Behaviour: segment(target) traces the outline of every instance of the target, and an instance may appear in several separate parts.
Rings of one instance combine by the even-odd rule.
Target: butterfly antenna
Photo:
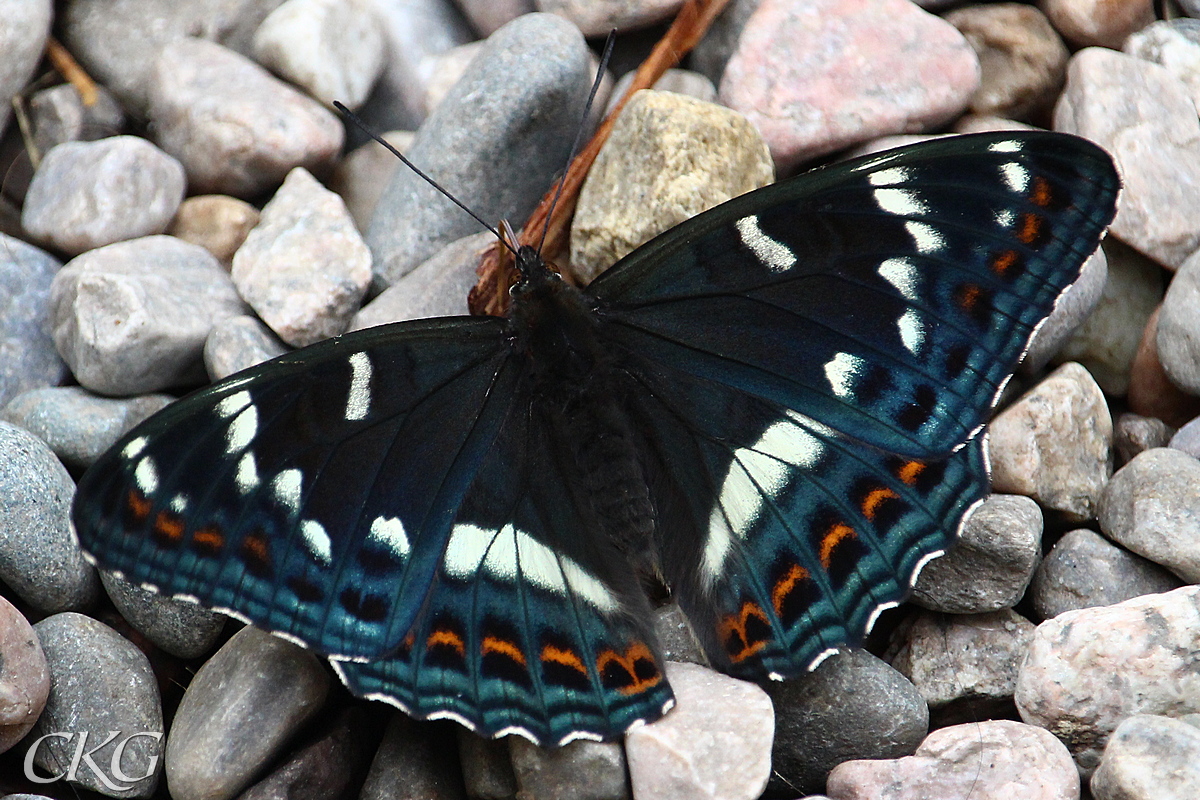
[[[498,239],[515,255],[517,251],[505,239],[497,229],[485,221],[476,213],[459,200],[405,157],[401,152],[373,131],[363,120],[336,99],[332,104],[341,114],[352,122],[370,137],[383,146],[400,160],[417,175],[463,210]]]
[[[538,244],[537,250],[540,254],[547,236],[551,219],[564,187],[567,170],[573,162],[580,148],[586,123],[611,56],[615,40],[616,30],[614,27],[608,34],[599,64],[599,67],[583,112],[583,117],[577,131],[566,163],[567,167],[563,172],[559,180],[557,189],[544,222],[542,234]]]

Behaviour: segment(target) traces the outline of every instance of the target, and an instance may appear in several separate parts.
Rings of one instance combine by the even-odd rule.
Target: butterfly
[[[82,546],[99,565],[145,587],[221,610],[325,654],[353,693],[394,703],[415,718],[451,718],[485,735],[519,734],[548,747],[581,738],[610,739],[666,713],[674,702],[653,633],[647,587],[666,586],[688,616],[714,667],[756,682],[801,674],[845,644],[858,644],[881,612],[905,598],[921,566],[951,546],[966,515],[989,491],[983,424],[1036,329],[1075,279],[1114,215],[1119,182],[1109,155],[1083,138],[1039,132],[1006,132],[941,139],[836,164],[742,195],[679,225],[632,252],[582,290],[569,286],[529,247],[520,248],[509,316],[438,318],[387,325],[326,340],[236,374],[170,405],[123,437],[82,477],[73,503],[73,522]]]

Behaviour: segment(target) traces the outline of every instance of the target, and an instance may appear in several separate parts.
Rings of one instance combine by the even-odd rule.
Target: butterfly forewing
[[[877,447],[917,457],[947,452],[975,433],[1036,328],[1076,276],[1113,214],[1117,181],[1107,154],[1084,140],[1059,135],[1026,133],[957,137],[843,163],[745,195],[680,225],[625,258],[592,284],[614,339],[651,360],[682,365],[690,373],[766,397]]]
[[[437,568],[456,508],[511,399],[514,377],[500,319],[466,319],[372,329],[317,345],[249,370],[177,402],[131,432],[90,469],[80,483],[72,515],[82,546],[104,566],[135,582],[237,613],[268,629],[293,636],[329,654],[374,658],[396,647],[407,632]]]

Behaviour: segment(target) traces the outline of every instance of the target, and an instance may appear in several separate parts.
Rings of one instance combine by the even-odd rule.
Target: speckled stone
[[[664,668],[678,702],[672,712],[653,723],[632,729],[626,735],[625,744],[633,792],[636,797],[681,798],[727,798],[731,800],[754,800],[762,793],[772,769],[771,744],[774,725],[772,702],[761,688],[694,664],[667,662]]]
[[[456,730],[464,730],[460,726],[447,722],[432,723],[416,721],[396,710],[391,716],[359,795],[359,800],[466,800],[456,740]]]
[[[1034,608],[1042,619],[1049,619],[1067,611],[1083,608],[1111,605],[1144,595],[1166,592],[1181,587],[1182,581],[1164,568],[1134,553],[1119,547],[1090,529],[1077,529],[1067,533],[1057,542],[1039,566],[1030,593]]]
[[[166,744],[167,782],[173,800],[230,800],[243,790],[265,765],[281,754],[306,721],[322,708],[331,682],[327,671],[315,654],[249,626],[232,637],[196,674],[181,701]]]
[[[85,104],[78,91],[69,82],[35,92],[29,99],[29,115],[34,134],[34,144],[42,154],[59,144],[70,141],[89,141],[117,135],[123,132],[125,125],[125,114],[113,95],[102,86],[95,86],[95,100],[90,106]]]
[[[1111,472],[1110,452],[1112,422],[1106,401],[1100,388],[1084,367],[1072,362],[1062,366],[994,419],[989,430],[993,491],[1031,496],[1044,507],[1061,512],[1069,519],[1082,521],[1094,518],[1099,498]]]
[[[1121,721],[1135,713],[1182,715],[1200,711],[1200,675],[1195,668],[1194,655],[1200,648],[1200,586],[1186,586],[1167,593],[1143,596],[1112,606],[1071,610],[1039,625],[1018,676],[1015,700],[1023,720],[1049,730],[1066,744],[1085,778],[1095,769],[1110,734]]]
[[[48,446],[28,432],[6,422],[0,422],[0,532],[0,578],[23,599],[39,609],[50,612],[86,608],[97,595],[99,584],[94,568],[86,562],[70,528],[70,506],[75,484]]]
[[[30,731],[43,711],[50,689],[50,677],[49,668],[35,631],[28,621],[7,599],[0,597],[0,753],[9,750]]]
[[[135,629],[168,653],[184,659],[197,658],[209,652],[217,642],[224,628],[226,617],[196,604],[150,592],[106,572],[101,572],[100,577],[104,588],[123,618]]]
[[[288,352],[289,348],[263,323],[256,317],[244,315],[227,318],[217,322],[209,333],[204,345],[204,363],[209,376],[214,381],[221,380],[233,374]]]
[[[356,148],[339,161],[332,174],[327,185],[341,196],[359,231],[365,234],[379,199],[396,170],[402,168],[407,169],[397,157],[382,145],[372,140]],[[390,131],[382,134],[382,138],[402,153],[406,153],[412,144],[414,133],[407,131]]]
[[[188,242],[202,246],[211,253],[228,269],[234,254],[244,241],[248,233],[258,224],[260,217],[258,209],[242,200],[225,195],[197,195],[184,200],[167,230],[169,234]]]
[[[846,760],[895,758],[913,753],[928,732],[929,710],[924,699],[910,681],[888,664],[862,649],[844,650],[825,660],[813,673],[766,686],[775,706],[776,732],[772,752],[772,778],[769,788],[774,793],[818,790],[824,787],[827,774],[834,766]]]
[[[1196,458],[1200,458],[1200,416],[1178,429],[1170,439],[1168,445],[1172,448],[1186,453]]]
[[[935,798],[974,798],[993,800],[1024,798],[1040,800],[1079,800],[1080,778],[1065,747],[1044,729],[1008,720],[989,720],[940,729],[930,734],[912,756],[888,761],[850,761],[836,767],[830,774],[827,790],[832,798],[886,798],[890,800],[929,800]]]
[[[674,93],[649,90],[637,93],[624,108],[581,189],[571,230],[570,261],[574,275],[587,282],[655,235],[729,199],[772,182],[775,173],[766,144],[745,117],[720,106]]]
[[[62,263],[41,249],[0,232],[0,351],[5,354],[0,360],[0,405],[23,392],[40,387],[57,385],[68,376],[67,367],[54,346],[49,317],[50,290],[53,279]]]
[[[1140,453],[1152,448],[1168,446],[1176,429],[1159,419],[1127,412],[1119,416],[1114,425],[1114,449],[1117,455],[1118,465],[1123,465]]]
[[[1163,298],[1156,335],[1157,352],[1162,366],[1171,382],[1189,394],[1200,395],[1200,252],[1187,258],[1177,271]]]
[[[1181,451],[1169,448],[1156,448],[1139,454],[1115,474],[1105,489],[1099,505],[1099,520],[1101,528],[1108,537],[1129,549],[1170,570],[1187,582],[1200,582],[1200,460]]]
[[[683,0],[640,0],[636,3],[625,0],[533,0],[538,10],[557,14],[571,21],[587,36],[603,36],[613,29],[622,32],[638,29],[669,19],[683,5]]]
[[[919,575],[913,593],[912,602],[932,610],[957,614],[974,614],[1012,607],[1020,600],[1029,584],[1040,557],[1043,522],[1041,510],[1031,498],[1015,495],[992,494],[980,505],[966,522],[958,542],[947,554],[926,564]]]
[[[1031,376],[1040,373],[1047,365],[1094,315],[1097,307],[1103,301],[1108,281],[1108,261],[1104,248],[1100,247],[1084,262],[1079,279],[1061,296],[1050,314],[1037,329],[1019,368],[1022,374]],[[1080,360],[1064,353],[1063,360]]]
[[[1118,49],[1129,35],[1154,21],[1153,4],[1148,0],[1039,0],[1038,5],[1061,35],[1076,48],[1094,46]]]
[[[0,61],[0,132],[4,131],[12,112],[12,98],[23,90],[40,62],[50,30],[54,11],[54,3],[50,0],[0,0],[0,18],[6,22],[0,29],[0,53],[4,54]]]
[[[50,671],[51,689],[45,711],[31,735],[40,737],[59,732],[75,734],[70,740],[54,736],[43,741],[35,752],[35,763],[54,774],[62,774],[61,765],[70,763],[80,738],[86,732],[89,752],[115,731],[119,734],[92,754],[92,763],[106,766],[112,764],[118,748],[124,748],[119,762],[122,774],[137,780],[113,781],[118,775],[93,771],[89,763],[81,760],[74,784],[118,798],[149,798],[154,792],[163,768],[162,745],[164,726],[157,681],[146,656],[128,640],[104,624],[72,611],[46,618],[35,625]]]
[[[630,797],[625,752],[620,742],[576,741],[557,749],[541,749],[521,737],[509,737],[509,748],[520,797],[532,800],[571,797],[581,800],[626,800]]]
[[[406,155],[485,220],[524,220],[550,185],[554,174],[565,161],[592,81],[588,52],[580,32],[563,19],[546,13],[520,16],[491,36],[481,55],[422,126]],[[479,231],[478,224],[410,171],[398,171],[378,203],[367,238],[375,258],[376,281],[380,289],[387,287],[452,241]]]
[[[1186,800],[1200,796],[1200,729],[1187,722],[1160,715],[1137,714],[1123,721],[1112,734],[1105,748],[1100,765],[1089,782],[1094,800]]]
[[[65,386],[36,389],[19,395],[0,411],[0,418],[26,429],[47,443],[56,456],[69,468],[82,470],[89,466],[119,438],[143,420],[173,401],[172,395],[152,394],[122,399],[99,397],[78,386]]]

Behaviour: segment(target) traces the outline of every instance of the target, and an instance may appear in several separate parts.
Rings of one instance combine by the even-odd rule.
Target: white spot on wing
[[[1016,219],[1016,215],[1013,209],[1003,208],[997,210],[994,216],[994,221],[998,227],[1006,229],[1013,227]]]
[[[837,396],[848,399],[853,398],[854,392],[853,384],[859,376],[864,365],[862,358],[841,351],[825,364],[825,373],[833,391]]]
[[[1030,179],[1030,174],[1027,168],[1020,164],[1015,162],[1009,162],[1000,166],[1001,177],[1006,186],[1013,192],[1023,194],[1028,190]]]
[[[234,454],[241,452],[253,441],[258,429],[258,416],[256,407],[251,404],[246,407],[236,416],[226,432],[226,454]]]
[[[927,203],[919,198],[916,192],[910,190],[891,188],[882,188],[874,190],[874,198],[881,210],[893,214],[905,216],[916,216],[928,214],[929,210]]]
[[[902,343],[909,352],[915,355],[919,355],[925,340],[925,330],[922,324],[920,316],[915,310],[910,308],[904,312],[897,323]]]
[[[541,588],[562,595],[570,592],[602,611],[610,612],[619,609],[619,602],[606,586],[568,557],[559,554],[509,523],[498,531],[491,531],[468,523],[454,526],[443,559],[443,567],[450,574],[461,579],[469,579],[482,571],[492,578],[513,583],[520,577]]]
[[[300,523],[299,529],[306,548],[321,565],[328,567],[332,562],[332,542],[324,527],[318,522],[314,520],[305,520]]]
[[[147,437],[143,436],[139,436],[127,443],[121,452],[124,458],[131,460],[141,454],[148,443]]]
[[[868,181],[874,186],[888,186],[905,183],[911,180],[912,174],[912,170],[905,167],[891,167],[893,168],[883,169],[873,173],[868,177]]]
[[[1021,152],[1023,148],[1021,142],[1014,140],[1003,140],[991,144],[988,149],[992,152],[1003,153],[1017,153]]]
[[[352,372],[345,412],[345,420],[350,421],[361,420],[365,418],[369,410],[371,398],[370,385],[372,374],[372,364],[366,353],[358,352],[349,357],[349,362]]]
[[[186,495],[181,493],[175,495],[170,502],[169,507],[173,512],[181,514],[188,508],[189,501]]]
[[[139,490],[145,495],[151,495],[157,491],[159,482],[156,466],[150,456],[145,456],[139,462],[134,472],[134,477],[135,483]]]
[[[302,483],[302,474],[300,469],[285,469],[277,474],[271,483],[272,490],[278,503],[294,514],[299,512]]]
[[[918,274],[915,264],[908,257],[896,257],[884,260],[880,265],[877,272],[900,292],[902,296],[911,302],[916,302],[919,298],[918,286],[919,282]]]
[[[220,416],[224,418],[232,417],[243,409],[251,404],[251,397],[249,392],[243,390],[227,396],[217,403],[215,409],[216,413]]]
[[[743,243],[773,272],[783,272],[795,265],[797,257],[787,246],[763,232],[759,225],[758,216],[750,215],[736,221],[735,226]]]
[[[917,250],[922,253],[933,253],[942,250],[945,246],[945,240],[942,234],[929,224],[915,220],[910,220],[905,223],[906,229],[912,237]]]
[[[241,494],[247,494],[257,488],[260,482],[255,458],[253,452],[246,452],[239,460],[235,473],[235,482]]]
[[[402,560],[409,554],[411,546],[402,521],[396,517],[387,518],[381,516],[372,521],[368,539],[386,548]]]
[[[722,512],[722,508],[719,504],[713,510],[710,516],[707,539],[705,543],[701,567],[701,573],[705,583],[705,589],[711,589],[717,578],[723,574],[724,563],[732,547],[733,534]]]

